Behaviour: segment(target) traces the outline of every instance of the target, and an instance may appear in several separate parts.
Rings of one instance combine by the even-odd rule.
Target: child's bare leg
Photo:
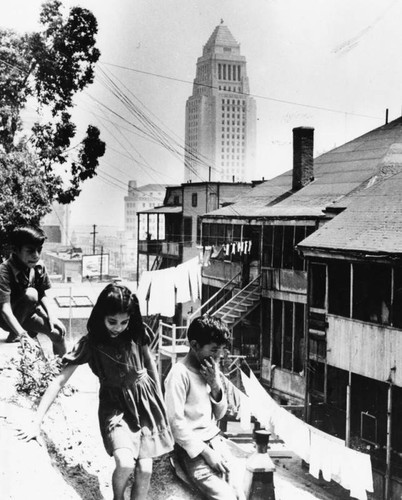
[[[150,484],[150,481],[152,473],[152,468],[153,462],[152,457],[148,459],[138,459],[135,469],[135,474],[134,483],[132,487],[131,496],[131,500],[146,500]]]
[[[38,303],[39,299],[37,289],[30,287],[25,290],[24,294],[16,301],[12,305],[12,309],[15,316],[22,325],[25,321],[34,311]]]
[[[54,354],[59,356],[62,357],[66,352],[67,351],[65,338],[58,327],[56,330],[57,331],[48,333],[47,335],[50,339],[52,341],[53,351]]]
[[[113,473],[112,479],[113,493],[114,495],[113,500],[124,500],[124,492],[129,478],[134,469],[134,463],[135,463],[132,451],[127,448],[120,448],[115,450],[113,455],[114,455],[116,467]]]

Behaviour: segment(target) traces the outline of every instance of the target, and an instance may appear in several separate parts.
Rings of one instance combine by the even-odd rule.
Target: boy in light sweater
[[[175,441],[175,457],[190,481],[206,498],[220,500],[235,500],[243,496],[224,480],[229,472],[229,464],[225,441],[220,435],[220,431],[216,422],[225,415],[227,408],[227,401],[220,376],[219,361],[223,348],[227,346],[230,334],[226,325],[219,319],[205,315],[192,321],[188,329],[187,335],[190,346],[190,350],[183,360],[174,364],[165,381],[165,396],[168,418]]]

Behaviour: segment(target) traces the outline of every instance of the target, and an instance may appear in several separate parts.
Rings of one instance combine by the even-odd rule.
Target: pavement
[[[0,330],[0,484],[1,500],[24,500],[28,497],[32,500],[73,500],[77,499],[94,500],[108,500],[112,498],[110,480],[114,462],[105,454],[100,437],[97,420],[97,401],[98,381],[86,367],[80,367],[80,375],[74,379],[79,370],[73,375],[72,382],[78,390],[72,397],[63,398],[49,412],[44,424],[47,441],[47,446],[40,447],[36,442],[24,443],[17,439],[15,429],[33,415],[28,403],[24,406],[24,399],[17,396],[15,384],[18,373],[10,364],[10,359],[18,357],[18,344],[5,344],[6,332]],[[317,499],[328,500],[350,499],[349,493],[335,483],[316,479],[309,475],[307,470],[301,467],[301,460],[287,449],[279,458],[274,458],[275,468],[274,479],[276,500],[310,500]],[[153,490],[150,500],[186,500],[197,497],[190,495],[182,485],[178,484],[169,486],[165,484],[165,493]],[[51,351],[50,342],[43,336],[40,340],[46,353]],[[180,483],[173,475],[169,475],[169,481]],[[156,480],[158,475],[158,467],[155,463],[154,474]],[[67,437],[65,428],[68,422],[70,431]],[[82,432],[86,442],[83,446]],[[56,446],[57,454],[53,453]]]

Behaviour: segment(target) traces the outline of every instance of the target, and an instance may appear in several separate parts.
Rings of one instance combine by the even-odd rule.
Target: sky
[[[251,94],[257,102],[257,165],[253,177],[269,179],[292,168],[292,128],[311,125],[315,130],[315,157],[384,124],[387,107],[390,121],[402,114],[402,32],[400,25],[402,2],[395,0],[197,0],[63,0],[65,8],[77,5],[91,10],[98,21],[98,46],[101,52],[94,83],[76,98],[74,117],[82,132],[88,123],[98,126],[107,149],[98,169],[98,176],[85,183],[80,196],[71,209],[71,225],[91,224],[124,227],[124,198],[129,180],[136,180],[139,186],[149,183],[178,184],[183,182],[184,170],[182,153],[184,145],[185,103],[191,94],[197,58],[201,56],[203,46],[222,19],[240,45],[241,54],[246,57]],[[20,32],[37,30],[41,0],[0,0],[0,27],[11,28]],[[168,135],[169,148],[164,147],[152,136],[144,136],[144,124],[138,116],[144,116]],[[27,109],[27,122],[33,118],[33,109]]]

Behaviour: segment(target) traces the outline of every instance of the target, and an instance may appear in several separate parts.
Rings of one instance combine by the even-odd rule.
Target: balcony
[[[402,331],[395,328],[373,324],[332,315],[328,315],[327,342],[327,363],[335,367],[377,380],[385,381],[389,379],[391,373],[393,373],[393,383],[402,388],[402,371],[399,366],[402,359]]]
[[[168,241],[164,241],[163,243],[162,241],[162,246],[161,253],[164,255],[179,257],[180,255],[180,243],[178,242]]]
[[[149,255],[156,255],[160,254],[162,247],[163,242],[160,240],[142,240],[138,241],[138,252],[141,253]]]

